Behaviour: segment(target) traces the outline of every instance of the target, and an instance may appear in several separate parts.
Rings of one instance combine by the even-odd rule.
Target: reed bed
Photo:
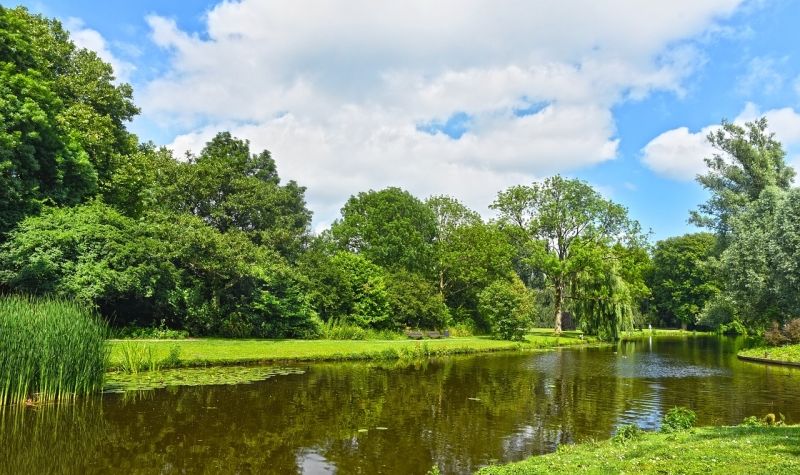
[[[48,402],[60,399],[69,399],[101,390],[110,349],[106,343],[107,327],[94,313],[74,302],[56,299],[15,296],[0,296],[0,406],[11,404]]]

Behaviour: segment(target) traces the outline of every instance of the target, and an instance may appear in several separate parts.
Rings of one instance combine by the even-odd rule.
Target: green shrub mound
[[[14,296],[0,298],[0,405],[28,402],[42,402],[74,397],[95,392],[102,388],[108,352],[106,341],[107,327],[93,314],[77,304],[68,301]]]

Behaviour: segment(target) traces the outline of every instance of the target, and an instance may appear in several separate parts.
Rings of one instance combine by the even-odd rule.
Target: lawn
[[[593,342],[590,338],[582,339],[578,332],[565,332],[557,337],[552,330],[540,329],[527,334],[524,341],[516,342],[492,339],[488,337],[458,337],[417,341],[412,340],[301,340],[219,339],[153,340],[111,340],[110,370],[120,368],[124,362],[126,350],[134,346],[146,350],[148,357],[158,362],[160,367],[183,367],[289,361],[324,361],[347,360],[392,359],[515,350],[530,350],[582,344]]]
[[[643,329],[645,330],[627,331],[621,333],[621,340],[632,340],[654,336],[689,336],[710,335],[715,334],[712,332],[690,330],[672,329],[651,329],[653,330]]]
[[[478,475],[565,474],[585,473],[590,474],[724,474],[783,474],[800,473],[800,426],[768,427],[738,427],[703,427],[673,434],[649,433],[624,444],[611,441],[562,446],[556,453],[533,457],[521,462],[484,468]]]
[[[738,355],[745,357],[765,359],[778,362],[795,363],[800,364],[800,344],[795,344],[793,345],[789,345],[773,347],[761,347],[744,350],[739,352]]]

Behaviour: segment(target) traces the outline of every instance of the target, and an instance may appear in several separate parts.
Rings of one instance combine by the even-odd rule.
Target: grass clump
[[[0,297],[0,405],[28,402],[44,402],[79,396],[101,390],[108,357],[108,347],[106,342],[107,328],[94,314],[78,304],[64,300],[15,296]]]
[[[696,412],[684,407],[673,407],[664,415],[660,431],[666,433],[671,433],[689,429],[694,427],[697,417]]]

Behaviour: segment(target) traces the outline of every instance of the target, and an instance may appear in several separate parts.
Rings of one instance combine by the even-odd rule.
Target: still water
[[[790,423],[800,422],[800,370],[739,362],[734,355],[741,342],[730,338],[705,337],[661,338],[622,343],[614,348],[568,349],[546,353],[502,354],[442,359],[412,365],[349,363],[294,365],[305,371],[247,385],[170,388],[124,395],[107,395],[94,401],[33,409],[5,410],[0,417],[0,473],[383,473],[422,474],[436,464],[446,473],[469,473],[488,463],[510,461],[555,450],[558,444],[610,437],[618,425],[629,423],[656,429],[663,412],[677,404],[695,409],[701,425],[739,423],[745,416],[783,413]]]

